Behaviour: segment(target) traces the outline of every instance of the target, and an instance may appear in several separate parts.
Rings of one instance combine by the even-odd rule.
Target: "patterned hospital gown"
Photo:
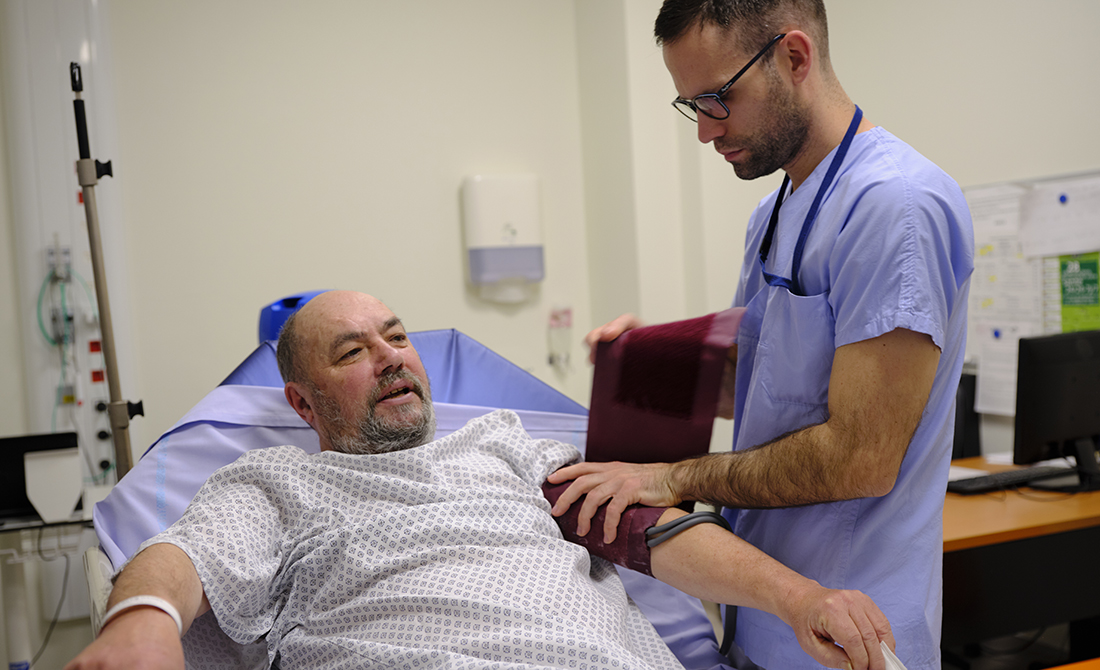
[[[515,414],[501,410],[475,420],[449,436],[417,448],[389,454],[358,456],[332,452],[310,455],[292,446],[254,450],[213,474],[178,523],[145,544],[169,542],[185,551],[193,560],[219,626],[236,642],[246,644],[265,638],[269,661],[288,668],[682,668],[626,594],[612,566],[562,538],[539,487],[549,473],[579,457],[573,446],[528,437]]]

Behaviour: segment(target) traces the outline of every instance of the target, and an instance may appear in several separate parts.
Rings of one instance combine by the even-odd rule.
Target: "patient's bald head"
[[[331,291],[316,296],[289,318],[281,331],[277,351],[279,370],[286,384],[285,391],[287,399],[301,417],[318,432],[322,449],[354,453],[379,453],[415,447],[430,441],[435,433],[435,420],[426,372],[399,319],[380,301],[369,295],[347,291]]]

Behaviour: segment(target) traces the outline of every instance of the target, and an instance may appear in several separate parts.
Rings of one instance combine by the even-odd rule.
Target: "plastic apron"
[[[798,278],[803,250],[821,203],[842,164],[862,118],[859,106],[808,211],[795,248],[790,279],[774,275],[766,271],[766,262],[777,225],[783,197],[789,182],[788,174],[779,190],[760,252],[761,267],[768,286],[756,294],[749,302],[739,330],[736,395],[735,449],[743,449],[773,440],[777,434],[753,434],[761,431],[745,430],[743,418],[746,405],[751,407],[754,394],[765,393],[770,395],[769,409],[781,412],[760,425],[783,426],[790,430],[821,422],[827,418],[828,383],[835,346],[833,333],[835,322],[828,300],[828,292],[811,296],[802,296]],[[780,376],[784,379],[796,378],[804,381],[798,397],[788,397],[784,388],[773,380]],[[756,368],[757,356],[766,358],[769,364]]]
[[[836,152],[806,216],[795,248],[790,279],[768,273],[766,262],[778,221],[780,207],[790,179],[788,175],[779,190],[760,252],[761,267],[767,283],[748,303],[738,336],[734,449],[739,450],[767,443],[790,431],[824,422],[827,418],[828,384],[835,352],[835,323],[828,292],[807,296],[802,294],[798,278],[803,249],[821,204],[843,162],[862,118],[862,112],[858,106],[843,140]],[[752,529],[744,524],[744,513],[727,509],[723,513],[734,525],[736,534],[751,542]],[[821,561],[827,563],[839,559],[840,564],[847,565],[846,557],[830,556],[830,547],[822,547]],[[767,415],[744,421],[746,406],[755,416],[763,407]],[[735,617],[754,617],[761,614],[753,610],[741,610]],[[752,657],[750,645],[738,634],[738,642]],[[733,632],[734,622],[732,616],[727,622],[727,633]],[[832,549],[848,546],[841,537]],[[795,387],[780,380],[800,379]],[[743,624],[738,632],[747,633]],[[767,510],[773,514],[783,510]]]

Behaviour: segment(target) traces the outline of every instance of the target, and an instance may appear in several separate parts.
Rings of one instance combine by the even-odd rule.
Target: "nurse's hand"
[[[782,618],[792,627],[803,650],[818,662],[828,667],[855,670],[886,670],[886,661],[880,646],[880,639],[893,651],[896,645],[889,623],[885,616],[869,597],[858,591],[825,589],[814,582],[810,591],[790,600],[788,610]]]
[[[589,357],[589,362],[594,364],[597,345],[600,342],[612,341],[628,330],[641,327],[645,324],[633,314],[624,314],[610,322],[592,330],[584,339],[590,348]]]
[[[555,516],[562,516],[574,502],[585,496],[578,518],[577,535],[584,537],[589,531],[592,518],[600,506],[609,500],[604,523],[604,543],[609,544],[614,541],[621,516],[625,509],[635,503],[657,507],[671,507],[681,502],[671,483],[672,464],[595,463],[583,462],[554,471],[546,480],[553,484],[575,480],[562,494],[554,505],[551,512]]]

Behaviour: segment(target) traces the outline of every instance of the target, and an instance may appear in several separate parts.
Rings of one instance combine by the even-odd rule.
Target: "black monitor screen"
[[[26,485],[23,455],[28,452],[58,449],[76,448],[78,444],[76,432],[41,434],[0,438],[0,518],[36,517],[37,513],[26,495]]]
[[[1077,454],[1075,448],[1085,450],[1092,459],[1100,432],[1100,331],[1085,331],[1021,339],[1019,344],[1015,426],[1014,463],[1022,465],[1043,460]]]

